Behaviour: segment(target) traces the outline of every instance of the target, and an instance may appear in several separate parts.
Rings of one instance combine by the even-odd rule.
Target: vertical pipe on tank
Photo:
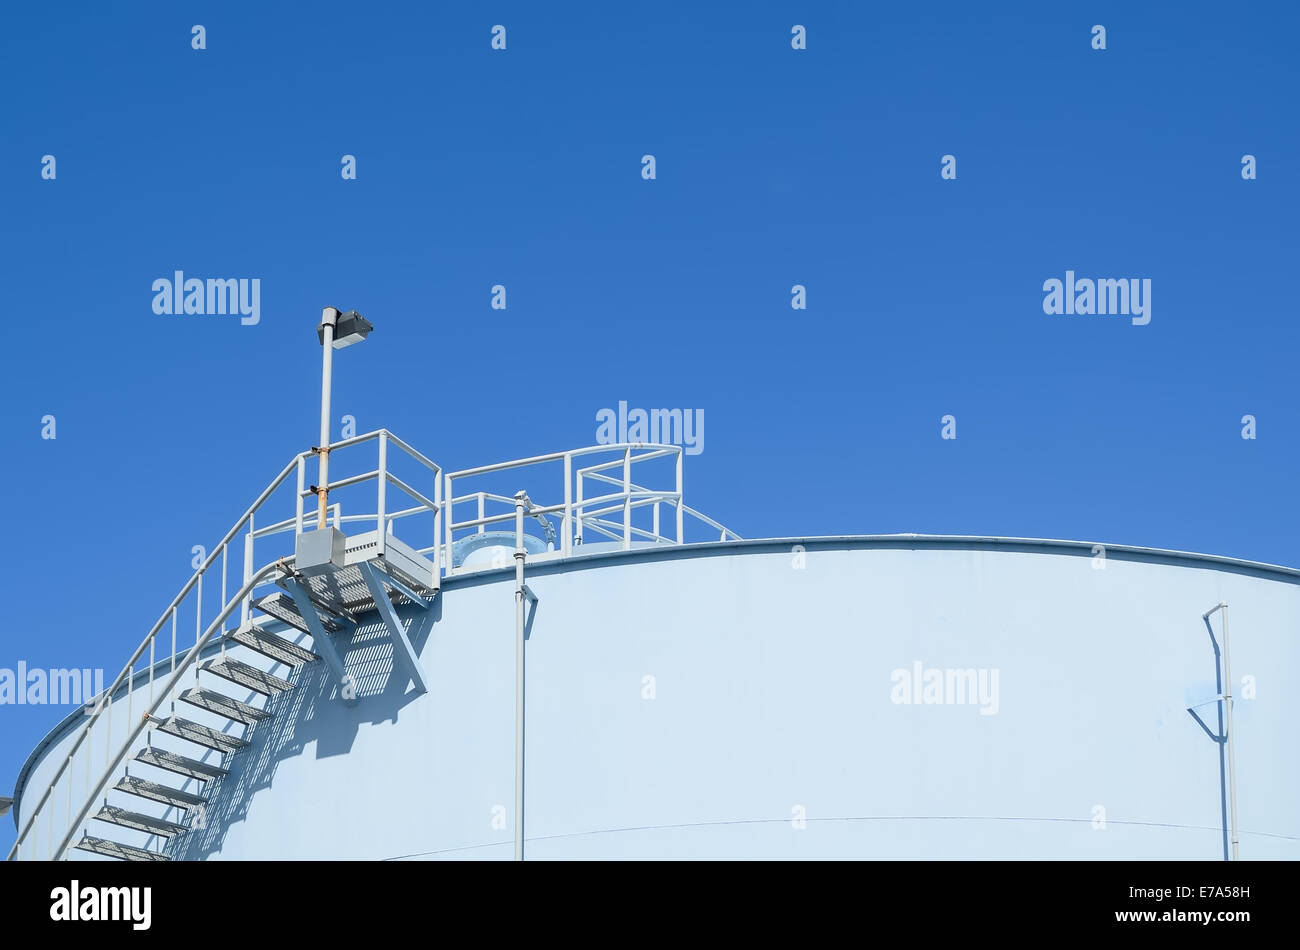
[[[524,511],[528,501],[525,491],[515,494],[516,510],[515,524],[516,530],[515,570],[516,578],[515,605],[516,609],[516,632],[515,745],[515,810],[514,861],[524,861],[524,761],[525,639],[525,587],[524,568],[526,551],[524,545]]]
[[[1221,606],[1223,617],[1222,623],[1224,644],[1223,648],[1225,691],[1225,697],[1227,713],[1227,750],[1229,781],[1231,845],[1233,862],[1238,860],[1238,830],[1235,776],[1233,703],[1232,688],[1233,682],[1230,670],[1230,659],[1228,613],[1228,605],[1224,602]]]

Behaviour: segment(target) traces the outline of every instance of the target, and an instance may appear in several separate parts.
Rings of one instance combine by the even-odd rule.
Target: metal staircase
[[[167,860],[164,843],[190,830],[190,822],[206,808],[215,782],[227,774],[230,758],[247,748],[256,724],[273,716],[272,698],[293,688],[292,682],[273,673],[284,665],[292,669],[319,660],[317,653],[254,624],[226,635],[221,646],[269,658],[274,664],[269,672],[229,655],[196,665],[196,684],[175,697],[172,714],[164,719],[151,718],[147,746],[139,751],[109,794],[147,804],[131,808],[110,804],[108,798],[89,821],[97,834],[86,833],[73,847],[111,858],[148,861]],[[225,726],[219,729],[184,717],[174,712],[177,705],[198,710]],[[147,836],[144,847],[114,839],[122,829]],[[260,706],[229,694],[230,686],[241,687],[262,697]],[[151,805],[165,807],[161,816],[134,809]]]
[[[340,566],[306,577],[291,569],[276,582],[282,589],[253,602],[254,609],[265,616],[222,636],[220,655],[194,663],[194,684],[174,697],[168,717],[150,716],[145,745],[134,757],[117,783],[108,789],[100,809],[89,817],[88,828],[73,848],[121,860],[168,861],[167,842],[190,831],[207,806],[219,780],[228,774],[232,758],[248,748],[257,724],[275,716],[274,700],[295,687],[293,672],[299,667],[339,655],[329,637],[355,627],[355,615],[377,607],[382,617],[396,600],[427,608],[437,591],[410,572],[432,578],[434,564],[389,536],[384,557],[364,537],[353,547],[360,553]],[[267,618],[312,637],[311,647],[290,640],[267,628]],[[206,724],[176,712],[178,708],[198,711],[214,724]],[[377,604],[369,580],[377,578],[383,604]],[[120,840],[123,831],[136,840],[145,835],[143,845]],[[109,797],[132,803],[133,807],[110,803]],[[395,652],[395,666],[403,666],[405,657]],[[395,636],[404,641],[406,631],[403,623]],[[423,687],[417,664],[413,679]],[[160,815],[136,809],[160,810]]]

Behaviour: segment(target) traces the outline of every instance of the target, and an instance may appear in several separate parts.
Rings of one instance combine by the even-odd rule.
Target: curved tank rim
[[[1247,559],[1170,549],[1090,541],[969,535],[937,535],[910,533],[877,535],[845,535],[801,536],[698,542],[675,545],[651,545],[624,550],[607,550],[546,558],[529,567],[534,573],[548,574],[579,561],[585,565],[599,562],[660,559],[722,554],[740,550],[756,553],[776,548],[787,549],[795,545],[823,547],[880,547],[884,548],[947,547],[953,549],[988,547],[1010,549],[1028,553],[1073,553],[1092,557],[1094,546],[1103,548],[1107,557],[1124,556],[1133,559],[1226,569],[1300,584],[1300,569]],[[16,778],[11,813],[16,829],[27,779],[46,749],[61,738],[71,725],[83,717],[79,706],[55,725],[29,754]],[[498,579],[504,575],[513,575],[513,565],[504,568],[479,570],[469,574],[447,576],[442,579],[442,591]]]

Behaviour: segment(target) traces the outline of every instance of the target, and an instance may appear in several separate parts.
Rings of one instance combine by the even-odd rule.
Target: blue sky
[[[910,532],[1073,538],[1193,550],[1296,565],[1292,477],[1300,457],[1294,408],[1297,100],[1294,5],[1093,3],[908,4],[756,3],[730,6],[501,3],[391,7],[328,3],[289,11],[253,4],[140,3],[6,9],[7,91],[0,105],[0,266],[8,314],[0,386],[3,495],[8,504],[0,667],[105,667],[110,679],[190,573],[191,546],[213,544],[292,455],[317,441],[320,307],[358,308],[377,326],[369,342],[338,354],[334,417],[352,413],[360,431],[386,426],[452,469],[593,443],[598,410],[618,405],[703,409],[706,451],[687,460],[687,500],[747,537]],[[153,314],[151,282],[180,269],[190,276],[261,279],[261,321]],[[1070,269],[1082,277],[1151,279],[1153,320],[1043,314],[1043,282]],[[0,793],[9,793],[25,755],[65,709],[3,707]],[[808,50],[791,50],[791,25],[807,26]],[[807,286],[807,311],[791,310],[791,285]],[[507,50],[489,49],[492,25],[507,26]],[[491,286],[507,286],[507,310],[489,308]],[[940,180],[942,155],[957,157],[957,180]],[[1258,180],[1241,179],[1242,155],[1257,156]],[[207,50],[190,49],[194,23],[207,27]],[[1092,25],[1107,26],[1107,50],[1091,49]],[[357,157],[357,180],[340,178],[342,155]],[[641,155],[656,156],[657,179],[641,179]],[[943,415],[956,416],[957,439],[939,438]],[[1242,415],[1256,416],[1258,438],[1241,439]],[[57,417],[57,439],[41,439],[43,415]],[[44,154],[56,156],[57,179],[41,179]]]

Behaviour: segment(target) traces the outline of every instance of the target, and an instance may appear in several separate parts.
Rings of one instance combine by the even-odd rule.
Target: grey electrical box
[[[295,568],[304,575],[309,576],[331,573],[343,567],[345,560],[345,535],[333,526],[297,534],[295,548]]]

